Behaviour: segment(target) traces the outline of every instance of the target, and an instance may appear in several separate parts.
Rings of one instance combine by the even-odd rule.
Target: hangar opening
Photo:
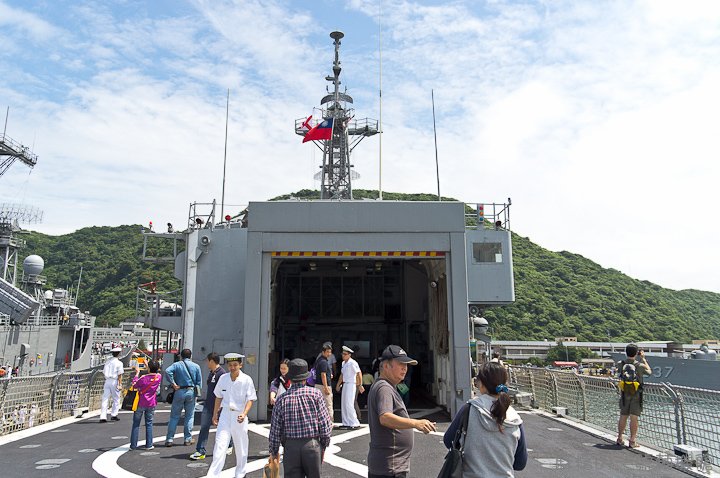
[[[312,365],[324,342],[331,341],[340,367],[340,347],[345,344],[354,349],[356,359],[364,373],[371,370],[373,360],[384,347],[392,343],[402,346],[419,363],[408,372],[411,406],[417,408],[437,404],[446,405],[447,394],[442,385],[450,372],[448,356],[449,337],[445,257],[421,258],[411,257],[406,258],[386,257],[307,257],[272,259],[271,345],[269,379],[277,375],[279,361],[285,358],[304,358]]]

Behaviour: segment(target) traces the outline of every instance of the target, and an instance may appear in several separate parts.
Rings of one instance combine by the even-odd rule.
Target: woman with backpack
[[[139,376],[140,370],[138,366],[135,367],[136,374],[132,382],[132,385],[139,395],[137,408],[133,414],[133,420],[131,432],[130,447],[131,451],[137,449],[140,423],[144,415],[145,423],[146,433],[145,450],[153,449],[153,422],[154,414],[157,403],[157,391],[162,381],[162,375],[158,373],[159,367],[158,361],[154,360],[149,360],[148,365],[149,373],[141,377]]]
[[[514,470],[523,470],[527,462],[527,452],[524,429],[520,416],[511,406],[511,399],[508,394],[506,369],[498,363],[491,362],[480,365],[475,381],[480,394],[465,404],[458,412],[444,436],[444,444],[449,448],[467,416],[467,427],[464,439],[464,451],[462,465],[462,476],[468,478],[485,478],[514,477]]]

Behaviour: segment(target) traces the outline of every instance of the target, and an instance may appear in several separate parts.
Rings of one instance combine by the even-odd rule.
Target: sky
[[[333,62],[332,30],[344,31],[340,53],[343,86],[354,99],[355,118],[382,118],[382,151],[377,136],[364,139],[354,150],[355,188],[377,189],[382,156],[382,190],[391,192],[436,193],[432,100],[434,95],[441,195],[472,203],[502,203],[512,197],[511,230],[550,250],[578,253],[604,266],[668,288],[720,292],[720,221],[716,221],[720,179],[720,1],[554,1],[266,0],[71,0],[0,0],[0,109],[8,111],[6,136],[31,147],[40,159],[33,170],[16,163],[0,179],[0,203],[22,203],[44,211],[43,223],[24,226],[49,234],[64,234],[88,226],[173,222],[180,230],[187,223],[189,203],[221,200],[227,93],[230,89],[225,210],[235,214],[247,203],[320,185],[313,178],[323,160],[317,148],[294,133],[295,120],[318,112]]]

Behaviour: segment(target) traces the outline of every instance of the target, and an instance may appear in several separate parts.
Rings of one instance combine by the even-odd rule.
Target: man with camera
[[[623,436],[629,417],[630,421],[630,435],[627,447],[635,448],[639,446],[636,441],[639,424],[639,417],[642,413],[643,401],[643,376],[652,374],[651,369],[644,355],[644,351],[632,342],[626,346],[626,352],[627,358],[617,363],[620,394],[619,408],[620,416],[618,423],[618,434],[616,442],[619,446],[624,446]]]

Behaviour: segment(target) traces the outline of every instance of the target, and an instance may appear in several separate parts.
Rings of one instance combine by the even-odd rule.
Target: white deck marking
[[[39,465],[54,464],[58,465],[63,464],[71,460],[69,459],[46,459],[37,462],[34,464]]]
[[[342,450],[336,445],[370,433],[367,425],[358,430],[350,431],[331,438],[331,444],[326,451],[325,462],[332,466],[340,468],[363,477],[367,476],[368,470],[367,466],[335,455]],[[121,456],[129,451],[129,443],[115,448],[102,454],[93,461],[92,468],[100,475],[107,478],[145,478],[120,467],[117,462]],[[248,426],[248,431],[266,438],[269,438],[269,424],[260,425],[250,422]],[[246,473],[262,470],[268,460],[264,458],[247,462]],[[411,418],[420,418],[441,411],[440,407],[422,410],[412,414]],[[233,478],[235,473],[235,466],[221,472],[220,477],[225,478]],[[153,439],[153,443],[161,443],[165,442],[165,437],[158,437]],[[184,437],[182,432],[176,434],[174,438]],[[146,441],[139,441],[137,446],[143,446]],[[193,431],[192,435],[199,435],[199,430]],[[209,431],[215,433],[216,427]]]
[[[69,459],[45,459],[47,460],[42,460],[35,463],[36,467],[35,468],[40,470],[44,470],[58,468],[63,464],[71,460]]]
[[[19,448],[24,449],[28,449],[41,447],[43,445],[39,444],[27,444],[29,445],[24,445],[19,447]]]
[[[91,449],[82,449],[77,452],[81,453],[92,453],[97,452],[100,450],[89,448]]]
[[[81,418],[69,417],[53,421],[40,425],[35,426],[25,430],[19,431],[0,437],[0,446],[19,440],[37,435],[72,424],[77,423],[83,420],[94,417],[99,416],[100,410],[95,411],[84,414]]]

